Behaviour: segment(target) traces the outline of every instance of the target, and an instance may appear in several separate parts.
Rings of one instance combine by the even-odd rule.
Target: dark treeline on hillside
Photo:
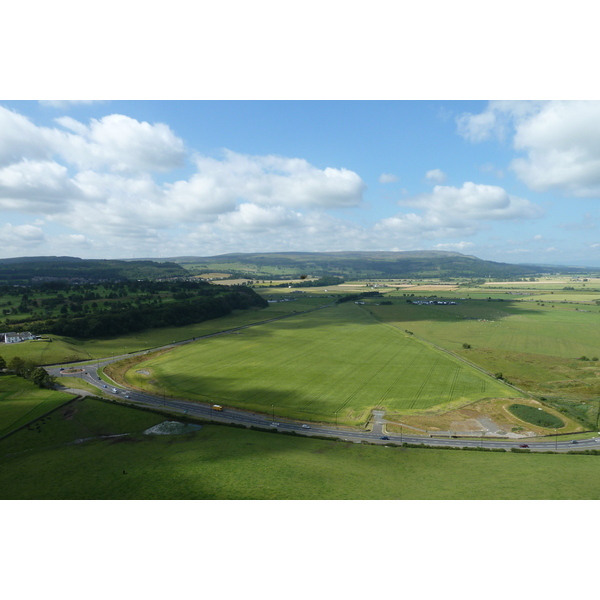
[[[81,338],[85,338],[118,335],[150,328],[187,325],[224,316],[237,309],[260,308],[268,308],[268,303],[250,288],[238,286],[216,288],[206,287],[202,292],[173,294],[174,301],[163,304],[149,304],[135,306],[128,303],[115,309],[94,313],[84,316],[65,317],[32,324],[30,330],[37,334],[52,334]]]
[[[72,279],[81,279],[91,281],[102,281],[137,279],[152,279],[174,277],[184,277],[190,274],[182,267],[174,263],[165,262],[105,260],[91,260],[69,257],[24,257],[26,258],[0,259],[0,283],[15,285],[27,285],[38,282],[40,283],[51,278]]]

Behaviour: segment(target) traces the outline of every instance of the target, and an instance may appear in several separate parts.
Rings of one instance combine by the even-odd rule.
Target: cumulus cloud
[[[39,227],[27,224],[14,226],[10,222],[0,226],[0,236],[3,248],[26,248],[38,246],[45,241],[45,236],[43,231]]]
[[[461,188],[449,186],[435,186],[431,193],[419,195],[402,201],[402,205],[416,207],[422,209],[422,214],[411,213],[398,215],[381,221],[375,226],[382,231],[394,231],[407,236],[444,237],[449,236],[453,237],[473,234],[487,221],[536,218],[543,214],[542,208],[525,199],[510,195],[502,187],[465,182]]]
[[[379,177],[379,182],[383,184],[388,183],[393,183],[398,181],[399,179],[396,175],[388,173],[382,173]]]
[[[324,209],[358,206],[362,201],[366,186],[360,177],[354,172],[343,168],[339,169],[332,168],[318,169],[303,159],[274,156],[254,156],[240,154],[226,149],[222,160],[209,157],[197,157],[196,161],[198,173],[193,178],[195,185],[219,197],[221,201],[241,199],[260,205],[276,205],[300,208],[305,207]]]
[[[218,225],[227,229],[239,231],[246,231],[261,232],[275,229],[279,230],[283,227],[302,227],[302,215],[287,208],[279,206],[273,207],[262,207],[255,204],[246,203],[240,205],[237,211],[228,213],[219,217],[218,221]]]
[[[579,197],[592,197],[600,195],[600,101],[549,101],[545,102],[492,102],[480,115],[464,114],[457,121],[458,133],[473,142],[477,142],[495,137],[501,138],[512,132],[514,149],[526,155],[511,161],[510,167],[529,188],[536,191],[556,190],[568,195]]]
[[[52,127],[38,126],[25,116],[0,106],[0,209],[32,213],[57,227],[68,227],[73,233],[53,236],[47,243],[84,246],[92,243],[88,235],[93,236],[95,250],[117,241],[121,246],[126,238],[145,244],[162,244],[174,232],[184,232],[182,239],[196,229],[208,240],[207,227],[234,238],[241,233],[274,232],[283,228],[295,235],[321,235],[327,221],[324,210],[360,206],[366,186],[357,173],[343,168],[318,168],[302,158],[247,155],[225,150],[217,157],[195,155],[192,161],[196,169],[188,178],[169,183],[157,183],[154,174],[180,167],[185,163],[186,149],[182,140],[165,124],[152,124],[117,114],[82,122],[65,115],[56,118]],[[357,230],[349,227],[344,233],[357,234]],[[341,223],[328,225],[343,230]]]
[[[10,164],[24,159],[35,160],[61,159],[80,168],[106,169],[119,172],[137,170],[164,171],[183,166],[185,155],[183,141],[174,134],[166,124],[141,122],[124,115],[110,115],[98,120],[93,118],[88,126],[69,117],[60,117],[55,120],[63,129],[37,126],[24,116],[0,106],[0,165]]]
[[[52,161],[37,161],[23,160],[23,161],[0,168],[0,207],[9,210],[18,210],[26,212],[35,212],[54,213],[63,210],[70,199],[81,197],[79,190],[68,177],[67,170],[64,166]]]
[[[439,169],[434,169],[426,172],[425,176],[427,180],[437,183],[441,183],[446,182],[447,176],[444,172]]]
[[[107,168],[118,172],[134,170],[166,171],[183,166],[185,157],[183,141],[175,135],[167,125],[161,123],[153,124],[138,121],[125,115],[114,114],[98,119],[91,119],[89,125],[85,125],[69,117],[61,117],[54,120],[60,125],[76,134],[57,132],[53,137],[54,147],[67,161],[81,168]]]

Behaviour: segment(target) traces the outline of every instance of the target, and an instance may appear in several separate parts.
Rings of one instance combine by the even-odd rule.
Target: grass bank
[[[596,477],[600,458],[593,456],[468,452],[375,446],[310,439],[207,424],[197,433],[174,436],[146,436],[141,432],[166,419],[159,415],[86,398],[54,413],[57,417],[44,426],[40,434],[23,430],[0,442],[0,495],[4,499],[407,499],[596,499],[600,493],[600,480]],[[124,434],[129,436],[98,439],[102,436]],[[97,439],[74,444],[85,437]]]

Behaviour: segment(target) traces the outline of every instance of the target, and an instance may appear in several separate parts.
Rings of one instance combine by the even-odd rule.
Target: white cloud
[[[399,179],[396,175],[388,173],[383,173],[378,178],[379,182],[383,184],[388,183],[393,183],[398,181]]]
[[[69,117],[56,118],[56,122],[69,132],[57,128],[39,127],[20,114],[0,106],[0,165],[5,165],[26,159],[41,161],[61,158],[67,162],[80,168],[106,169],[117,172],[143,170],[164,171],[183,166],[184,162],[184,146],[182,140],[173,134],[168,126],[160,123],[152,125],[146,122],[140,122],[124,115],[109,115],[99,120],[91,119],[89,127]]]
[[[273,207],[262,207],[255,204],[246,203],[239,206],[237,211],[228,213],[219,217],[217,225],[230,230],[260,232],[272,230],[279,230],[284,227],[303,226],[302,219],[302,215],[287,208],[279,206]]]
[[[345,169],[327,168],[320,170],[303,159],[272,156],[255,156],[239,154],[226,149],[222,160],[206,157],[198,157],[196,161],[198,172],[194,177],[197,186],[210,191],[211,196],[217,195],[222,201],[239,199],[262,205],[273,205],[325,209],[357,206],[361,203],[366,186],[362,180],[355,172]]]
[[[0,226],[0,238],[2,241],[3,251],[7,248],[13,248],[17,249],[33,247],[41,245],[45,240],[44,232],[38,227],[31,225],[20,225],[14,226],[9,223]]]
[[[445,182],[447,178],[447,176],[444,172],[439,169],[428,170],[425,176],[428,180],[439,184]]]
[[[440,243],[435,245],[435,248],[439,250],[448,250],[463,251],[475,247],[475,243],[462,241],[457,243]]]
[[[422,214],[411,213],[399,215],[379,221],[375,229],[382,231],[392,231],[412,237],[421,236],[433,238],[471,235],[481,228],[486,221],[535,218],[544,214],[541,208],[525,199],[510,195],[501,187],[465,182],[461,188],[449,186],[435,186],[431,193],[423,194],[401,201],[401,205],[416,207],[422,209]]]
[[[35,212],[54,213],[65,209],[68,202],[71,198],[81,197],[79,190],[68,177],[67,170],[64,166],[52,161],[37,161],[23,160],[23,161],[0,168],[0,207],[9,210],[18,210],[26,212]]]
[[[542,235],[538,234],[536,235],[535,235],[533,239],[536,241],[540,241],[544,239]]]
[[[516,150],[527,155],[513,160],[509,166],[530,189],[540,192],[553,189],[575,197],[592,197],[600,195],[600,101],[549,101],[545,102],[491,102],[483,113],[476,115],[463,115],[457,120],[458,132],[471,141],[477,142],[494,137],[503,137],[509,131],[513,132],[513,145]]]
[[[184,148],[183,141],[175,135],[167,125],[160,123],[152,125],[146,122],[141,122],[124,115],[115,114],[106,116],[99,120],[91,118],[89,127],[69,117],[62,117],[55,119],[56,123],[76,134],[55,131],[53,138],[54,147],[67,161],[81,168],[106,168],[118,172],[142,170],[147,171],[167,171],[184,165]]]

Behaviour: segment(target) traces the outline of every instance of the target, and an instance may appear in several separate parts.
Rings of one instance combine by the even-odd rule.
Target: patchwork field
[[[128,384],[158,391],[165,390],[171,395],[243,408],[247,410],[306,420],[333,422],[337,416],[337,422],[355,425],[365,423],[373,407],[394,411],[407,411],[423,409],[451,402],[466,402],[481,398],[500,397],[519,397],[519,393],[457,359],[373,318],[369,312],[350,302],[338,306],[245,330],[236,334],[211,338],[178,348],[135,366],[125,373]]]
[[[552,455],[480,452],[389,447],[328,441],[205,424],[198,432],[181,435],[144,435],[145,430],[170,418],[86,398],[57,411],[39,432],[22,430],[0,442],[0,499],[453,499],[597,499],[600,495],[600,480],[597,475],[600,456]]]
[[[5,375],[0,377],[0,436],[4,435],[57,407],[74,397],[70,394],[39,388],[29,381],[13,375]]]

